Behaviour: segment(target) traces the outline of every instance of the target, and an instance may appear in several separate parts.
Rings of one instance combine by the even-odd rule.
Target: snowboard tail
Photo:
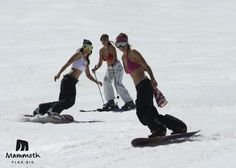
[[[199,132],[201,131],[199,130],[197,131],[190,132],[184,133],[180,133],[171,135],[155,137],[153,138],[136,138],[131,141],[132,146],[137,147],[144,147],[149,146],[149,147],[161,145],[165,144],[169,144],[174,143],[187,141],[189,138],[193,136]]]

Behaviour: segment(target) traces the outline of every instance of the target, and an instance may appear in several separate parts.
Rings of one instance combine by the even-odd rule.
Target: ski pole
[[[119,98],[117,87],[117,82],[116,84],[117,81],[116,80],[114,68],[114,65],[112,64],[113,75],[114,79],[114,83],[116,91],[117,96],[116,97],[118,100]]]
[[[97,84],[99,91],[103,104],[103,107],[105,105],[103,97],[101,91],[99,84],[97,83]],[[96,72],[94,72],[95,77],[96,81],[99,81],[97,79]]]

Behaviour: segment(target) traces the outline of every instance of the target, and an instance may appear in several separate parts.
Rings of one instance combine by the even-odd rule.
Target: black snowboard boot
[[[185,123],[179,119],[168,114],[164,115],[166,116],[161,115],[160,114],[158,118],[159,120],[159,121],[169,129],[172,130],[172,133],[170,134],[183,133],[187,132],[187,127]]]
[[[40,107],[36,108],[33,112],[34,117],[36,115],[45,115],[42,113],[40,113]]]
[[[151,135],[149,135],[149,138],[153,138],[159,136],[165,136],[166,134],[166,128],[158,119],[154,119],[154,120],[151,125],[148,126],[151,131]]]
[[[160,136],[165,136],[166,134],[166,129],[161,129],[163,130],[152,130],[150,135],[147,137],[152,138]]]
[[[57,116],[61,113],[55,112],[53,112],[51,107],[47,112],[48,116]]]

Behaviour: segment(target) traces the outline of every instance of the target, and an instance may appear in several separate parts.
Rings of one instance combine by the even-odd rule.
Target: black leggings
[[[157,109],[156,108],[153,104],[153,88],[149,79],[146,79],[142,81],[136,86],[137,93],[136,106],[136,113],[139,119],[142,124],[148,126],[151,131],[162,131],[166,129],[165,127],[172,130],[174,132],[182,132],[185,128],[185,132],[187,130],[187,126],[180,120],[168,114],[164,116],[158,113]]]
[[[60,89],[59,100],[57,101],[45,103],[40,104],[39,107],[39,112],[40,114],[44,114],[47,113],[50,109],[50,111],[55,112],[60,114],[64,109],[67,109],[73,106],[75,102],[76,94],[76,84],[78,81],[78,80],[68,75],[65,75],[61,81],[61,85]]]

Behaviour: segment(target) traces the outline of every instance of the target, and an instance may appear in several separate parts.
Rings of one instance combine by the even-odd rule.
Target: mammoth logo
[[[16,151],[28,151],[29,150],[29,146],[27,141],[21,140],[18,139],[16,143]]]

